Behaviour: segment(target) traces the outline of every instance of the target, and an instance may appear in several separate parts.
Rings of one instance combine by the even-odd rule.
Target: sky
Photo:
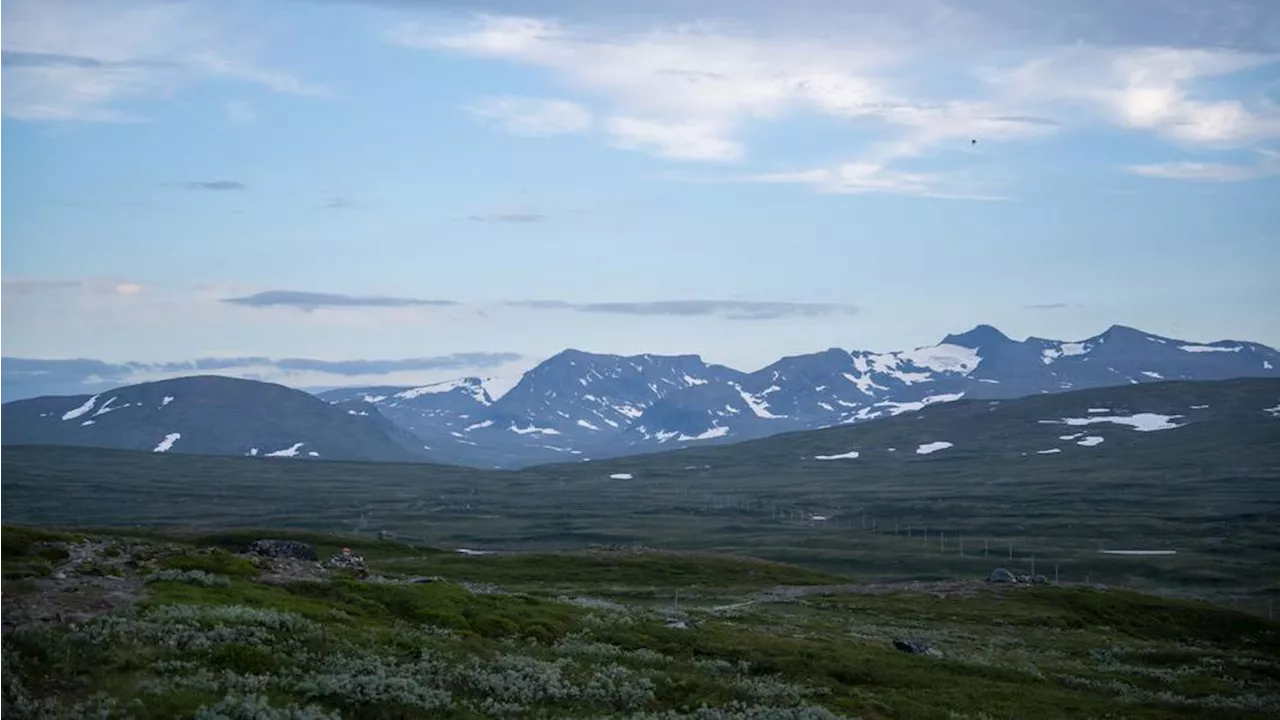
[[[616,0],[277,0],[7,0],[3,5],[3,263],[4,395],[10,400],[32,376],[63,393],[205,370],[306,386],[416,384],[468,375],[514,375],[566,347],[608,353],[691,353],[744,370],[831,347],[885,351],[923,346],[985,322],[1013,336],[1078,340],[1119,324],[1192,341],[1239,339],[1280,346],[1280,5],[1271,0],[1074,0],[792,0]]]

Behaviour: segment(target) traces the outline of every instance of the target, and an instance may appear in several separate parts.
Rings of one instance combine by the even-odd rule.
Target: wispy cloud
[[[590,112],[578,104],[561,100],[503,96],[482,99],[464,108],[470,113],[501,128],[514,135],[533,137],[572,134],[584,132],[592,126],[593,118]]]
[[[140,295],[147,289],[141,284],[119,277],[90,277],[75,279],[53,279],[18,277],[7,277],[0,282],[4,296],[25,297],[42,294],[72,291],[83,291],[98,295]]]
[[[546,216],[538,213],[526,212],[495,212],[486,214],[472,214],[468,219],[473,221],[482,222],[490,221],[494,222],[511,223],[532,223],[544,221]]]
[[[287,73],[260,68],[233,50],[243,42],[243,32],[227,30],[224,5],[198,2],[159,3],[124,0],[9,0],[4,7],[3,113],[8,117],[31,121],[138,122],[146,119],[128,107],[132,102],[165,95],[182,86],[219,77],[252,83],[276,92],[308,96],[327,96],[329,90],[302,81]]]
[[[214,180],[212,181],[190,181],[171,183],[172,186],[190,190],[213,191],[239,191],[247,189],[247,185],[242,182],[233,180]]]
[[[1257,179],[1280,174],[1280,152],[1272,151],[1263,151],[1261,161],[1253,165],[1194,162],[1187,161],[1132,165],[1125,168],[1130,174],[1153,178],[1176,180],[1218,182],[1237,182]]]
[[[404,23],[391,30],[389,40],[403,46],[511,62],[542,69],[590,102],[608,144],[670,160],[729,163],[749,160],[752,151],[745,140],[747,125],[816,113],[845,121],[856,140],[846,162],[721,180],[803,184],[823,193],[889,193],[942,198],[1003,199],[999,190],[972,190],[973,178],[946,171],[919,172],[902,164],[909,159],[946,154],[961,164],[973,138],[982,146],[1043,138],[1069,126],[1092,122],[1147,132],[1174,142],[1209,147],[1242,147],[1280,137],[1280,111],[1272,104],[1211,96],[1199,83],[1275,63],[1280,55],[1224,49],[1227,44],[1249,45],[1238,22],[1266,20],[1266,6],[1248,3],[1213,15],[1177,13],[1148,1],[1141,12],[1092,1],[1080,18],[1042,1],[1014,11],[1004,3],[957,4],[934,0],[879,13],[867,1],[839,5],[820,1],[821,17],[834,19],[830,31],[785,22],[783,30],[723,22],[660,22],[648,26],[503,15],[481,15],[466,25]],[[1040,41],[1009,46],[997,53],[980,38],[1012,37],[1014,29]],[[1123,41],[1126,31],[1136,40],[1177,39],[1182,45],[1146,46]],[[573,12],[565,3],[534,3],[547,12]],[[743,12],[760,20],[761,7],[747,3]],[[954,77],[956,82],[941,84],[935,76]],[[736,12],[726,4],[719,9],[731,18]],[[937,43],[900,42],[930,37]],[[1217,47],[1195,49],[1196,41]]]
[[[513,352],[464,352],[438,356],[397,359],[368,359],[330,360],[306,358],[230,357],[210,357],[174,362],[132,362],[114,363],[85,358],[59,359],[4,357],[1,364],[4,400],[8,401],[42,395],[69,395],[98,392],[124,385],[195,374],[219,373],[240,376],[267,376],[287,382],[292,378],[306,378],[309,383],[349,382],[354,377],[376,382],[377,377],[417,372],[468,371],[486,370],[522,360],[524,356]]]
[[[395,308],[421,306],[454,306],[459,304],[455,301],[398,297],[349,295],[345,294],[279,290],[271,290],[240,297],[224,298],[221,302],[253,308],[288,307],[308,312],[322,308],[356,307],[375,308]]]
[[[1051,311],[1069,308],[1072,304],[1059,302],[1057,303],[1036,303],[1023,305],[1023,309],[1039,311]]]
[[[356,205],[352,199],[341,196],[336,196],[327,199],[321,206],[324,209],[338,210],[354,208]]]
[[[665,301],[576,303],[552,300],[509,301],[506,305],[541,310],[565,310],[581,312],[647,316],[680,316],[684,317],[719,316],[735,320],[766,320],[801,317],[812,317],[858,313],[858,307],[849,304],[720,300],[677,300]]]

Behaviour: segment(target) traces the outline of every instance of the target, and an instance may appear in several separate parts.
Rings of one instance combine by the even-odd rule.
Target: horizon
[[[711,363],[746,369],[833,347],[884,352],[927,346],[959,328],[989,323],[1014,337],[1087,338],[1114,324],[1198,343],[1229,339],[1280,347],[1280,285],[1280,120],[1280,6],[1259,0],[1199,12],[1162,0],[1129,3],[912,0],[887,7],[865,0],[610,3],[607,8],[571,0],[213,2],[209,0],[14,0],[3,5],[3,129],[10,146],[10,192],[1,198],[10,251],[2,282],[6,398],[12,365],[76,360],[81,385],[246,359],[267,360],[243,371],[293,386],[421,385],[461,377],[517,374],[566,347],[610,354],[698,355]]]
[[[831,350],[888,354],[943,345],[951,337],[985,329],[993,330],[1015,344],[1036,340],[1065,344],[1089,342],[1116,330],[1132,330],[1158,338],[1198,345],[1230,343],[1256,344],[1276,351],[1277,347],[1244,338],[1193,339],[1167,336],[1116,323],[1097,333],[1073,340],[1032,335],[1013,336],[990,324],[980,323],[964,331],[951,333],[931,344],[885,350],[836,346],[780,356],[759,367],[746,368],[713,361],[699,353],[646,353],[626,354],[591,351],[568,347],[546,357],[517,359],[491,370],[461,374],[448,370],[400,371],[384,368],[385,364],[407,361],[349,361],[334,363],[304,358],[206,358],[184,363],[159,363],[151,365],[110,365],[86,358],[26,358],[3,356],[3,381],[4,403],[37,397],[91,395],[139,384],[191,377],[208,376],[269,382],[313,394],[335,390],[367,388],[408,389],[469,380],[494,381],[503,390],[495,395],[488,381],[484,386],[495,401],[517,384],[528,371],[566,352],[581,352],[597,356],[638,357],[695,357],[709,365],[718,365],[746,373],[757,373],[786,358],[819,354]],[[327,382],[289,379],[298,377],[331,379]],[[112,372],[121,373],[118,379],[106,380],[103,375]],[[336,381],[345,376],[346,382]]]

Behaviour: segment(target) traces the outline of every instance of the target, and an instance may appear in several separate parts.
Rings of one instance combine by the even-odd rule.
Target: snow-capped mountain
[[[1243,377],[1280,377],[1280,352],[1257,343],[1230,341],[1200,344],[1153,335],[1118,325],[1099,335],[1076,343],[1036,338],[1016,342],[991,326],[981,325],[965,333],[949,335],[938,345],[885,353],[838,349],[784,358],[751,374],[705,363],[696,356],[614,356],[567,350],[530,369],[506,394],[485,391],[487,380],[467,379],[425,388],[364,388],[326,392],[321,396],[353,410],[352,403],[370,403],[422,439],[432,451],[451,461],[488,467],[515,467],[537,463],[644,453],[693,445],[739,441],[786,432],[854,423],[915,411],[929,405],[967,398],[995,399],[1168,380],[1216,380]]]
[[[391,422],[366,403],[360,411],[346,412],[305,392],[270,383],[216,376],[194,376],[128,386],[92,395],[39,397],[3,403],[4,445],[68,445],[179,453],[379,461],[418,461],[429,459],[417,437]]]

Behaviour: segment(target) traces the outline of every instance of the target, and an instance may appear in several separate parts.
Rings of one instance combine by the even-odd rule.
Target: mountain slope
[[[963,333],[948,335],[939,345],[885,353],[838,349],[787,357],[750,374],[704,363],[698,356],[612,356],[567,350],[533,368],[505,395],[486,394],[487,380],[467,379],[425,388],[374,388],[333,391],[321,395],[334,402],[367,399],[449,461],[484,467],[517,467],[560,459],[602,458],[703,444],[738,442],[788,432],[854,423],[892,416],[962,399],[997,399],[1171,380],[1217,380],[1244,377],[1280,377],[1280,352],[1253,342],[1222,341],[1205,345],[1158,336],[1119,325],[1079,343],[1031,338],[1017,342],[987,324]]]
[[[92,396],[40,397],[3,404],[3,444],[8,445],[28,444],[69,445],[180,453],[321,458],[337,460],[406,461],[426,458],[416,437],[383,417],[375,408],[339,408],[301,391],[274,384],[216,376],[195,376],[124,387]]]
[[[1130,464],[1146,468],[1168,465],[1261,468],[1280,474],[1280,379],[1237,379],[1205,382],[1179,381],[1101,388],[1004,400],[966,400],[934,405],[911,414],[852,425],[790,433],[720,447],[693,447],[675,451],[561,466],[548,465],[538,470],[630,475],[635,479],[676,474],[704,476],[747,472],[773,474],[790,482],[802,482],[807,475],[850,477],[923,462],[935,466],[935,472],[953,472],[964,466],[999,466],[1003,474],[1016,467],[1033,473],[1065,464],[1082,469],[1092,467],[1118,472]]]

